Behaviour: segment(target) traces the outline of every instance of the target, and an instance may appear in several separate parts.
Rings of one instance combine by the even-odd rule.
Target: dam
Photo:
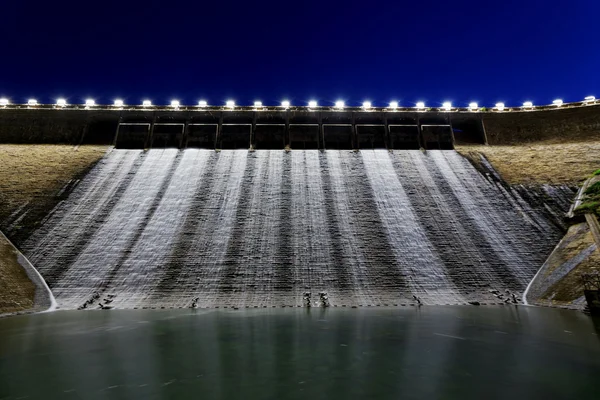
[[[51,288],[60,309],[95,309],[102,298],[113,308],[226,308],[302,307],[308,292],[315,303],[320,293],[326,293],[332,307],[399,307],[420,304],[519,304],[524,290],[565,232],[563,218],[576,191],[572,186],[559,185],[530,188],[507,185],[486,160],[475,164],[454,149],[457,144],[491,144],[518,139],[527,129],[515,129],[503,136],[503,119],[516,118],[525,127],[546,136],[555,126],[551,116],[545,124],[532,123],[541,113],[557,115],[562,122],[570,114],[584,112],[577,108],[558,111],[515,112],[513,117],[463,111],[453,113],[340,110],[263,110],[152,110],[66,109],[16,107],[0,113],[0,134],[7,143],[69,143],[77,148],[94,144],[109,145],[99,159],[57,191],[41,216],[26,203],[5,218],[3,224]],[[29,232],[23,229],[28,218],[35,222]],[[596,119],[585,122],[594,127]]]

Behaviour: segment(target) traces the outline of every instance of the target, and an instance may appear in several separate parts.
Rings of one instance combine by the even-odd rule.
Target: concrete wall
[[[600,140],[600,105],[582,107],[557,110],[497,113],[486,113],[482,116],[487,135],[488,145],[505,145],[541,141],[554,141],[558,142]]]
[[[202,143],[201,147],[226,149],[241,148],[276,149],[293,144],[292,148],[349,149],[372,149],[376,148],[403,149],[410,143],[413,147],[452,148],[454,139],[450,126],[454,123],[459,127],[456,136],[459,142],[483,144],[485,140],[481,123],[481,114],[469,113],[453,116],[449,113],[433,112],[370,112],[351,110],[338,111],[332,110],[313,112],[307,109],[289,111],[281,110],[256,111],[245,109],[232,111],[214,110],[179,111],[159,108],[150,110],[128,109],[124,110],[71,108],[61,109],[45,106],[34,109],[20,108],[0,108],[0,143],[109,144],[130,148],[131,124],[149,124],[150,128],[141,137],[134,140],[136,148],[164,147],[166,143],[177,144],[184,149],[190,142],[188,137],[203,127],[215,133],[199,141],[191,140],[195,147]],[[179,124],[184,125],[183,133],[174,140],[154,139],[160,135],[160,125]],[[411,127],[416,129],[405,131],[402,127]],[[442,125],[444,128],[430,128]]]
[[[254,111],[250,109],[242,109],[234,111],[212,110],[180,111],[161,108],[150,110],[131,109],[117,110],[107,108],[92,110],[80,108],[57,109],[46,106],[34,109],[18,108],[0,108],[0,143],[57,143],[80,144],[113,144],[119,123],[164,123],[215,124],[218,128],[214,141],[217,148],[238,148],[237,139],[230,143],[226,139],[233,137],[230,131],[237,125],[252,127],[244,132],[243,148],[251,145],[270,149],[277,143],[290,143],[290,132],[299,127],[319,126],[319,148],[328,148],[327,143],[339,142],[332,137],[345,125],[351,138],[339,148],[359,148],[361,143],[368,148],[374,148],[374,140],[364,140],[358,136],[368,133],[365,127],[375,125],[385,129],[384,136],[386,147],[393,148],[392,132],[399,126],[414,125],[419,126],[419,136],[423,132],[422,127],[426,125],[451,125],[454,130],[450,139],[459,144],[482,144],[486,141],[492,145],[514,144],[541,141],[580,141],[600,139],[600,104],[568,108],[527,111],[485,112],[442,112],[438,111],[412,112],[386,112],[382,111],[370,112],[353,110],[313,112],[307,109],[272,111]],[[270,130],[265,125],[284,127],[283,133],[271,140],[260,132]],[[421,136],[421,145],[427,141]],[[187,126],[184,133],[184,140],[188,130]],[[151,136],[147,146],[152,145]],[[177,143],[188,143],[180,139]],[[445,141],[441,146],[447,149]],[[334,125],[342,125],[334,129]]]
[[[49,109],[30,110],[26,109],[6,109],[0,111],[0,143],[13,144],[19,143],[28,144],[108,144],[112,143],[119,119],[119,113],[108,111],[55,110]]]

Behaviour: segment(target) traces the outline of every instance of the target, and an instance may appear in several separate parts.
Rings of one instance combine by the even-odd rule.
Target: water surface
[[[521,307],[414,307],[346,309],[284,309],[221,311],[164,310],[68,311],[0,319],[0,399],[234,399],[369,399],[455,399],[594,398],[599,394],[600,358],[600,323],[580,313],[562,310]]]

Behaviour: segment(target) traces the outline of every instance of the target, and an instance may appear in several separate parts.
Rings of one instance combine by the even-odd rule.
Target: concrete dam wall
[[[333,306],[389,306],[415,303],[414,295],[425,304],[501,303],[514,293],[518,298],[561,236],[562,231],[515,193],[477,170],[454,150],[406,151],[369,150],[355,151],[331,150],[258,151],[187,149],[113,150],[99,162],[21,247],[47,281],[62,309],[96,308],[100,299],[108,298],[116,308],[189,307],[195,297],[201,307],[271,307],[303,305],[303,294],[310,291],[315,301],[319,292],[327,292]]]

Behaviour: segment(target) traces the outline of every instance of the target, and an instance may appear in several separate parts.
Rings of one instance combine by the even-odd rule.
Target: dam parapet
[[[560,136],[580,140],[600,135],[600,105],[592,104],[562,108],[510,109],[500,112],[463,110],[445,111],[438,109],[416,110],[375,108],[367,110],[358,107],[341,109],[323,107],[313,109],[302,107],[283,108],[221,107],[129,107],[125,108],[70,106],[66,107],[46,106],[0,106],[0,143],[30,143],[104,144],[126,149],[174,148],[239,149],[260,149],[269,150],[286,148],[303,150],[316,149],[452,149],[455,144],[503,144],[552,139]]]

